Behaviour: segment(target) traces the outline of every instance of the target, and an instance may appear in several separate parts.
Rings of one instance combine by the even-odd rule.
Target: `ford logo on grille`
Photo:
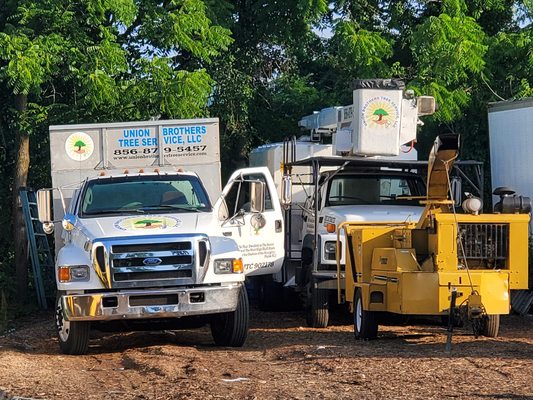
[[[162,260],[159,258],[153,257],[149,257],[151,258],[146,258],[143,260],[143,264],[146,266],[156,266],[162,263]]]

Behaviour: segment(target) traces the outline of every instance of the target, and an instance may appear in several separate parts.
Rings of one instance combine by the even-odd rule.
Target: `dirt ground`
[[[85,356],[67,356],[60,354],[55,337],[51,313],[17,321],[15,328],[0,336],[0,400],[17,396],[44,399],[362,399],[439,399],[448,398],[471,399],[533,399],[533,318],[513,316],[502,318],[500,338],[475,338],[468,329],[456,329],[451,353],[445,352],[446,332],[443,327],[423,321],[401,327],[381,326],[378,341],[354,341],[353,330],[348,319],[340,319],[327,329],[308,329],[300,312],[267,313],[252,309],[251,328],[245,347],[237,349],[215,347],[208,329],[176,331],[140,332],[102,334],[97,332],[92,339],[89,354]]]

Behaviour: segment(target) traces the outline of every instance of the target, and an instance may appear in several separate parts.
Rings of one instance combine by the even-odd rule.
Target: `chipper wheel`
[[[362,290],[356,287],[354,295],[354,332],[356,339],[368,340],[377,338],[378,325],[376,316],[376,312],[369,311],[365,311],[363,307],[362,294]]]
[[[487,315],[483,317],[481,332],[482,335],[488,337],[497,337],[499,332],[500,320],[500,315]]]

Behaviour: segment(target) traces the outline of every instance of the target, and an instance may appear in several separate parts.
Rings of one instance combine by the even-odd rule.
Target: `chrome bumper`
[[[237,307],[239,291],[243,286],[241,282],[230,285],[211,287],[164,289],[165,290],[124,291],[104,293],[78,294],[71,294],[62,296],[63,316],[67,321],[84,321],[157,318],[180,317],[211,314],[234,311]]]

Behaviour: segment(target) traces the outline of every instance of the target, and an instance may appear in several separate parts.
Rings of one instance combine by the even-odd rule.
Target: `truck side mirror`
[[[43,229],[45,233],[50,234],[53,232],[54,228],[52,217],[52,189],[41,189],[37,191],[37,199],[38,217],[39,221],[43,224]]]
[[[262,213],[265,208],[265,183],[258,181],[250,182],[250,211],[256,213]]]
[[[282,178],[282,184],[281,203],[283,207],[288,208],[292,201],[292,184],[291,177],[288,175],[284,175]]]

